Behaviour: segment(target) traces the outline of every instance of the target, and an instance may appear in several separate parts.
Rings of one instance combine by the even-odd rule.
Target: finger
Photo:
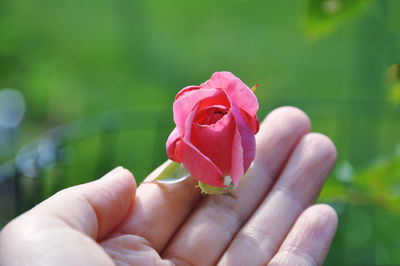
[[[100,179],[89,183],[65,189],[57,193],[31,210],[33,214],[39,216],[52,216],[62,220],[73,228],[80,231],[96,240],[100,240],[114,229],[126,216],[129,210],[135,195],[136,186],[135,181],[131,173],[122,167],[118,167]]]
[[[269,265],[322,265],[329,250],[330,245],[335,234],[338,220],[336,212],[330,206],[323,204],[319,204],[308,208],[299,217],[283,243],[278,252],[269,263]]]
[[[117,226],[125,217],[131,205],[136,188],[134,179],[131,173],[120,166],[102,178],[93,182],[66,189],[59,192],[29,211],[10,222],[0,233],[0,256],[5,265],[21,265],[34,264],[39,261],[44,265],[113,265],[111,259],[95,241],[101,239]]]
[[[201,201],[199,206],[171,241],[162,256],[178,263],[179,261],[197,265],[206,265],[215,264],[236,233],[263,199],[297,143],[309,131],[310,125],[308,117],[299,109],[291,107],[284,107],[275,110],[269,114],[262,124],[256,140],[257,146],[257,152],[254,166],[250,169],[247,177],[234,192],[235,198],[223,196],[211,196]]]
[[[164,247],[179,226],[186,218],[201,196],[197,187],[196,189],[197,181],[190,177],[178,183],[172,184],[165,184],[152,181],[167,165],[167,161],[153,172],[138,188],[136,195],[135,204],[124,222],[115,233],[116,236],[123,234],[135,235],[141,237],[143,242],[159,251]]]
[[[319,204],[308,208],[300,216],[291,230],[277,253],[269,263],[269,265],[322,265],[329,250],[330,245],[336,231],[338,219],[335,211],[330,206],[323,204]]]
[[[315,133],[310,133],[303,138],[296,148],[278,180],[269,194],[252,217],[236,236],[220,261],[220,265],[242,265],[250,262],[251,265],[262,265],[271,259],[292,225],[304,208],[311,204],[315,200],[319,193],[325,180],[332,168],[336,160],[336,149],[328,137]],[[243,250],[246,250],[246,256],[243,256]]]

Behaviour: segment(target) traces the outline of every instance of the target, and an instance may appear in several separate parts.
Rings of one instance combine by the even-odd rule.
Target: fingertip
[[[283,106],[275,109],[268,114],[264,120],[264,121],[271,120],[279,120],[288,122],[286,124],[293,127],[303,131],[305,132],[309,132],[311,128],[311,121],[307,114],[305,112],[298,108],[293,106]]]
[[[311,150],[318,153],[320,158],[323,158],[325,161],[330,163],[331,167],[333,167],[336,162],[337,158],[337,150],[335,145],[331,139],[325,135],[315,132],[313,132],[308,134],[303,138],[303,142],[304,140],[306,146],[309,146]]]
[[[123,168],[119,170],[120,172],[121,178],[122,176],[124,180],[127,184],[127,187],[131,189],[130,193],[132,197],[132,200],[134,200],[136,192],[136,190],[137,186],[136,181],[133,175],[128,169],[124,168]]]
[[[306,246],[310,252],[311,256],[314,257],[317,262],[322,265],[323,262],[326,256],[329,251],[330,245],[333,239],[337,229],[338,221],[338,217],[336,211],[330,206],[326,204],[317,204],[310,207],[303,212],[299,219],[303,221],[299,223],[303,223],[303,227],[307,235],[309,236],[306,241],[303,242],[303,246]]]
[[[310,132],[311,127],[311,123],[309,117],[301,110],[295,107],[289,106],[280,107],[272,111],[267,115],[263,121],[260,126],[260,132],[256,136],[257,140],[262,142],[264,138],[265,140],[271,137],[270,135],[275,136],[274,137],[279,143],[283,142],[287,142],[295,138],[297,141],[299,136],[302,136]]]
[[[97,226],[92,226],[92,228],[97,228],[97,233],[91,235],[98,241],[102,239],[121,223],[128,214],[134,200],[136,192],[136,182],[132,173],[128,170],[121,166],[119,166],[108,173],[100,179],[90,183],[84,184],[80,186],[72,188],[79,196],[82,200],[74,201],[70,203],[77,208],[88,207],[87,204],[83,204],[82,201],[88,202],[91,208],[86,208],[89,213],[92,208],[97,219]]]
[[[101,178],[99,181],[104,182],[110,182],[112,186],[116,186],[117,185],[122,187],[122,190],[127,190],[124,192],[130,195],[131,195],[132,199],[134,199],[136,191],[136,181],[132,173],[127,169],[121,166],[119,166],[114,169]]]
[[[297,227],[302,228],[307,233],[308,237],[305,239],[309,240],[304,242],[307,246],[313,246],[313,244],[317,239],[321,241],[326,244],[324,249],[321,249],[321,247],[313,247],[322,251],[326,254],[328,251],[329,245],[336,232],[338,223],[338,217],[336,211],[330,206],[326,204],[316,204],[307,208],[300,216],[297,222]]]
[[[331,231],[335,232],[338,224],[338,216],[336,212],[331,206],[327,204],[321,203],[322,204],[317,204],[310,207],[304,212],[304,215],[311,216],[311,221],[315,224],[321,224],[321,228],[322,227],[326,228],[327,225]]]
[[[308,208],[300,215],[277,253],[271,261],[269,265],[293,265],[300,262],[305,265],[322,265],[327,254],[332,240],[335,234],[338,220],[336,212],[332,207],[326,204],[317,204]]]
[[[121,167],[118,171],[118,176],[119,174],[120,179],[127,183],[127,186],[136,189],[136,181],[132,172],[125,168]]]
[[[310,131],[311,125],[310,120],[306,114],[301,110],[295,107],[287,106],[283,107],[280,107],[270,112],[263,121],[260,126],[260,130],[256,137],[257,148],[255,161],[259,165],[263,165],[268,169],[271,176],[277,175],[281,170],[293,150],[301,139],[305,135]]]

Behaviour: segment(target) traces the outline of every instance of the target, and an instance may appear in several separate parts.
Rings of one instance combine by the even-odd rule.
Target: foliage
[[[365,169],[355,172],[348,162],[339,163],[334,173],[334,177],[324,189],[319,200],[323,202],[328,202],[334,206],[339,214],[339,221],[346,221],[345,225],[341,223],[328,261],[337,261],[337,263],[350,265],[374,263],[380,265],[393,263],[399,261],[399,247],[400,231],[395,229],[400,222],[400,151],[398,147],[394,155],[378,159]],[[339,256],[343,260],[338,260]]]
[[[330,33],[341,25],[356,17],[372,4],[375,0],[367,0],[363,1],[355,0],[349,0],[345,1],[341,0],[308,0],[305,6],[304,15],[302,21],[306,36],[313,39],[321,37]]]

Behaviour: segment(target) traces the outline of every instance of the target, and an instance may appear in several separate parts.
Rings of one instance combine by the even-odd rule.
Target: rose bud
[[[248,169],[255,157],[255,135],[259,129],[259,123],[257,112],[259,107],[257,99],[253,91],[238,78],[229,72],[215,72],[209,80],[199,86],[188,86],[181,90],[176,96],[173,106],[174,121],[176,126],[168,138],[166,146],[168,156],[171,160],[182,164],[195,179],[205,184],[217,187],[227,187],[231,181],[235,187]]]

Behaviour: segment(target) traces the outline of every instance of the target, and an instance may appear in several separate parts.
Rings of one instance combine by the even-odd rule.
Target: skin
[[[0,265],[205,265],[322,265],[337,227],[337,215],[330,206],[322,204],[313,205],[324,183],[336,160],[336,149],[330,139],[318,133],[310,133],[310,120],[301,110],[291,107],[283,107],[275,110],[266,117],[256,138],[257,148],[255,161],[246,178],[234,192],[235,198],[226,196],[201,196],[194,180],[190,178],[175,184],[162,184],[152,181],[166,164],[159,166],[137,189],[132,173],[121,167],[115,169],[100,179],[93,182],[65,189],[10,222],[0,233]]]

